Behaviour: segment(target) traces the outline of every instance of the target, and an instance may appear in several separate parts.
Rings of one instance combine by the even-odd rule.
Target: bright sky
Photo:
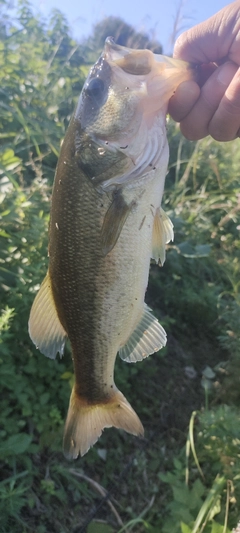
[[[145,30],[160,41],[164,48],[165,53],[171,53],[170,37],[172,33],[177,10],[181,2],[181,25],[182,29],[186,29],[208,18],[230,2],[222,0],[132,0],[38,0],[31,0],[32,5],[46,17],[52,8],[58,8],[66,15],[72,29],[73,35],[77,40],[81,40],[83,36],[88,36],[91,32],[92,26],[103,18],[111,15],[120,16],[127,22],[134,26],[135,30]]]

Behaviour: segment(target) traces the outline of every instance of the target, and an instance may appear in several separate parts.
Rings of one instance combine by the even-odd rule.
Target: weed
[[[239,458],[239,369],[239,272],[240,268],[239,221],[239,141],[221,144],[208,138],[192,144],[182,138],[178,127],[169,120],[170,164],[164,201],[166,210],[174,223],[175,241],[168,245],[167,261],[162,269],[152,265],[147,301],[168,332],[168,343],[165,349],[149,358],[143,365],[125,365],[118,359],[116,366],[116,382],[135,407],[146,428],[145,440],[140,441],[115,430],[106,430],[97,445],[82,459],[78,459],[72,468],[62,455],[62,432],[73,378],[71,357],[68,349],[63,360],[54,361],[46,359],[35,349],[28,336],[27,325],[31,304],[47,269],[47,241],[51,188],[60,145],[88,69],[97,56],[100,39],[108,28],[106,20],[101,26],[102,33],[81,44],[72,41],[67,22],[59,11],[55,11],[47,24],[34,16],[28,2],[21,0],[16,23],[8,17],[9,1],[1,2],[0,46],[1,50],[0,158],[0,382],[2,391],[0,421],[0,465],[1,471],[0,494],[1,532],[57,533],[78,532],[83,528],[89,533],[110,533],[122,531],[177,533],[228,533],[237,523],[240,511]],[[131,42],[140,42],[140,36],[131,34],[131,29],[123,25]]]

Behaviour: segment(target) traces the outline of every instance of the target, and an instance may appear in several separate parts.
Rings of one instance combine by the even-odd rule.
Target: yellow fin
[[[156,213],[154,220],[153,232],[152,251],[152,258],[158,263],[160,260],[160,264],[163,265],[165,261],[165,245],[170,241],[174,239],[173,225],[170,219],[163,209],[159,208]]]
[[[113,249],[119,237],[125,222],[133,206],[133,202],[128,205],[125,201],[122,195],[120,190],[113,194],[114,196],[113,200],[106,214],[104,219],[103,224],[101,231],[101,241],[103,254],[106,255]]]
[[[134,435],[139,436],[144,434],[144,430],[140,420],[137,415],[121,392],[116,389],[109,400],[105,403],[90,405],[83,399],[80,398],[73,387],[64,431],[63,448],[64,454],[67,459],[76,459],[79,454],[82,456],[87,453],[90,447],[93,446],[101,435],[104,428],[115,426],[117,428],[122,429]]]
[[[36,347],[47,357],[54,359],[59,351],[61,357],[63,354],[64,346],[67,335],[58,317],[51,289],[51,284],[48,272],[36,296],[31,309],[29,320],[29,335]]]
[[[130,363],[140,361],[149,355],[159,350],[166,345],[167,339],[166,332],[155,317],[153,316],[149,307],[144,303],[144,311],[140,321],[125,345],[119,349],[119,356],[125,361]]]

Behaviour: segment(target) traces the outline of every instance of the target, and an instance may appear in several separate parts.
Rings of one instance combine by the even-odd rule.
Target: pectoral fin
[[[150,309],[145,303],[144,307],[144,311],[140,321],[125,345],[119,349],[119,356],[125,361],[130,363],[140,361],[149,355],[159,350],[166,345],[167,337],[165,331],[156,318],[152,314]]]
[[[170,241],[174,239],[173,225],[170,219],[163,209],[159,208],[156,213],[154,220],[153,230],[152,251],[152,257],[158,264],[160,261],[161,267],[165,261],[165,252],[166,244]]]
[[[59,351],[61,357],[62,356],[67,335],[59,320],[56,309],[52,293],[49,275],[48,272],[36,296],[31,309],[29,321],[29,334],[33,342],[40,351],[46,356],[52,359],[54,359]]]
[[[114,195],[113,200],[106,214],[104,219],[103,224],[101,231],[101,242],[103,254],[106,255],[113,249],[116,244],[126,220],[135,202],[132,202],[128,205],[125,201],[121,193],[121,191],[117,191]]]

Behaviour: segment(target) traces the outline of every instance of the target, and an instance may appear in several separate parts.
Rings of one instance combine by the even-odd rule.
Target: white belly
[[[154,218],[161,204],[168,157],[168,150],[166,145],[165,156],[162,160],[163,164],[162,168],[157,170],[153,173],[154,177],[139,181],[139,186],[124,191],[125,198],[129,198],[129,202],[137,198],[136,202],[125,223],[119,238],[113,250],[106,256],[107,266],[104,271],[98,273],[98,284],[104,288],[104,298],[102,299],[101,330],[106,338],[108,345],[108,352],[114,359],[119,348],[125,344],[138,323],[143,313],[144,300],[148,282],[150,260],[152,256],[152,241]],[[108,277],[107,284],[105,277],[107,271]]]

